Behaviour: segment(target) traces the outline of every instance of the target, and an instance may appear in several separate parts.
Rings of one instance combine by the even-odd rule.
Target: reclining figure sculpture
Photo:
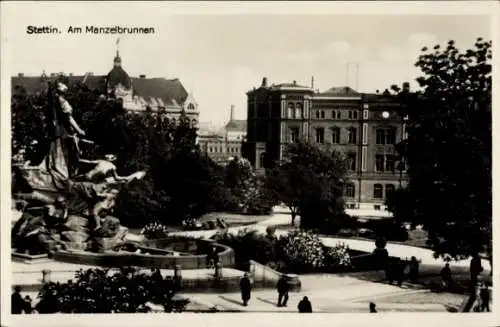
[[[20,201],[17,209],[22,211],[22,216],[15,224],[12,230],[12,245],[17,251],[35,253],[51,252],[59,249],[105,251],[120,248],[123,244],[128,229],[121,226],[119,220],[111,215],[117,196],[122,186],[136,179],[142,179],[146,172],[140,171],[127,176],[119,176],[113,163],[117,158],[113,155],[106,155],[104,160],[86,160],[81,158],[82,151],[80,147],[81,142],[90,143],[94,142],[80,138],[86,135],[72,116],[72,107],[66,99],[67,86],[59,82],[50,83],[48,91],[49,101],[47,116],[49,123],[50,146],[42,162],[35,166],[30,166],[29,162],[13,167],[16,182],[22,185],[23,191],[15,194],[13,199]],[[93,169],[84,174],[78,174],[81,163],[94,165]]]

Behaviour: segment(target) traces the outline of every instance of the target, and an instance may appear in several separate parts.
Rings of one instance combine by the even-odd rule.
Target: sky
[[[179,78],[187,90],[192,93],[199,104],[200,121],[221,125],[228,119],[230,106],[235,104],[235,118],[246,119],[246,92],[260,85],[263,77],[267,77],[270,84],[295,81],[299,84],[310,85],[313,75],[316,89],[325,90],[331,87],[348,85],[361,92],[375,92],[406,81],[413,82],[420,72],[413,65],[422,47],[442,44],[453,38],[462,49],[472,46],[477,37],[492,39],[490,17],[481,15],[451,14],[430,15],[426,14],[404,15],[384,14],[368,15],[366,11],[351,11],[351,15],[340,14],[333,9],[316,11],[311,13],[298,11],[238,11],[228,14],[227,7],[212,8],[208,13],[197,10],[174,10],[158,2],[147,4],[113,2],[106,4],[89,3],[57,4],[19,3],[4,7],[2,43],[6,48],[6,68],[10,75],[21,74],[39,76],[43,71],[52,72],[106,74],[111,68],[116,49],[117,35],[80,35],[60,34],[26,35],[27,25],[45,26],[50,25],[66,31],[69,26],[102,26],[153,27],[156,34],[142,35],[121,35],[119,47],[123,68],[132,76],[144,74],[148,77]]]

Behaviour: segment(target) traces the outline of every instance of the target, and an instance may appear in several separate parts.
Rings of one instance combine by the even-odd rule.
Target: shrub
[[[235,260],[237,265],[246,265],[249,260],[254,260],[262,264],[266,264],[274,260],[275,256],[274,252],[273,239],[261,234],[254,230],[242,229],[235,235],[226,232],[219,234],[214,238],[218,243],[231,247],[235,252]]]
[[[266,229],[266,235],[271,238],[275,237],[276,229],[276,227],[274,226],[268,226]]]
[[[276,250],[279,251],[277,257],[284,262],[289,270],[297,272],[314,270],[323,266],[324,256],[323,246],[318,236],[315,235],[309,232],[295,231],[285,236],[280,237],[277,243]]]
[[[324,265],[331,269],[343,269],[351,267],[351,258],[349,252],[349,248],[346,244],[342,243],[338,243],[336,246],[324,249],[325,254],[324,257]]]
[[[327,220],[323,229],[322,228],[323,232],[329,235],[334,235],[338,233],[343,229],[353,229],[353,230],[357,229],[360,225],[356,217],[352,217],[346,214],[339,214]]]
[[[168,235],[168,227],[157,222],[152,222],[143,227],[142,231],[141,229],[141,234],[147,239],[157,239],[166,238]]]
[[[62,284],[53,282],[45,284],[39,294],[40,301],[36,308],[39,313],[128,313],[147,312],[151,311],[148,302],[155,302],[163,305],[166,309],[173,308],[177,311],[183,311],[187,304],[184,300],[173,300],[172,297],[175,291],[175,287],[170,289],[160,288],[157,280],[145,274],[136,274],[134,270],[125,269],[112,275],[108,274],[108,270],[96,269],[90,269],[77,272],[75,280]],[[159,289],[163,292],[158,292]]]
[[[404,241],[408,240],[409,235],[406,229],[401,223],[396,221],[392,219],[382,219],[380,220],[370,220],[364,224],[364,228],[365,227],[374,231],[377,236],[381,237],[385,237],[387,240],[404,242]]]

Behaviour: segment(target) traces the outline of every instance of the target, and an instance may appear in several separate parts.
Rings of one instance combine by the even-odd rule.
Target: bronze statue
[[[95,250],[102,251],[112,249],[123,243],[127,229],[119,224],[119,220],[111,215],[116,199],[122,185],[145,176],[145,172],[137,172],[128,176],[118,176],[115,165],[116,155],[107,155],[102,160],[87,160],[81,158],[80,142],[93,143],[92,141],[82,139],[85,133],[72,116],[73,109],[66,99],[67,86],[59,82],[49,84],[49,105],[46,115],[49,120],[50,147],[41,163],[33,166],[28,162],[13,166],[16,176],[16,180],[24,182],[25,190],[14,195],[16,199],[25,201],[22,209],[23,213],[12,230],[13,247],[21,251],[35,252],[39,249],[46,252],[63,249],[70,250]],[[78,174],[81,163],[94,165],[93,169],[84,174]]]

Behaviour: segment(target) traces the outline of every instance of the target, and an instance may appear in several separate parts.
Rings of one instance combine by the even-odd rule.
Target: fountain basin
[[[168,269],[174,269],[177,265],[184,269],[202,269],[207,268],[207,254],[204,250],[215,247],[218,255],[219,261],[223,267],[234,267],[235,261],[234,250],[227,246],[215,243],[209,240],[199,240],[175,238],[174,240],[167,238],[168,239],[150,240],[145,241],[142,243],[126,243],[123,250],[98,253],[82,251],[72,251],[62,250],[58,251],[53,254],[53,259],[63,262],[104,267],[122,267],[129,266]]]

